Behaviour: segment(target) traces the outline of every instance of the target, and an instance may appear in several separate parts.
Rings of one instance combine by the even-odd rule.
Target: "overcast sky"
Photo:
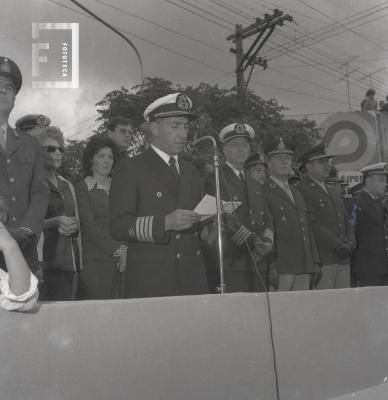
[[[265,99],[275,98],[280,104],[290,108],[284,113],[299,118],[304,115],[321,122],[330,113],[348,109],[346,81],[342,78],[347,70],[343,64],[349,61],[351,108],[357,109],[372,79],[378,99],[383,99],[388,92],[386,81],[388,66],[388,1],[330,0],[260,0],[78,0],[84,5],[113,25],[125,31],[140,52],[144,66],[144,76],[161,76],[175,83],[196,85],[202,82],[216,82],[221,87],[229,88],[235,85],[235,57],[229,50],[233,44],[225,38],[233,32],[235,23],[247,26],[276,7],[294,18],[295,23],[287,22],[274,32],[261,54],[268,58],[269,66],[266,71],[256,66],[249,87]],[[86,14],[68,0],[1,0],[2,12],[0,35],[2,44],[0,54],[14,60],[23,72],[23,87],[17,97],[15,108],[11,116],[11,124],[22,115],[29,113],[45,113],[52,119],[52,124],[60,127],[68,138],[81,139],[89,135],[95,126],[96,104],[108,91],[124,86],[128,88],[140,83],[141,75],[138,61],[134,52],[124,41],[100,23],[80,14]],[[32,89],[32,42],[32,22],[78,22],[80,30],[80,83],[78,89]],[[245,51],[251,42],[248,38],[244,43]]]

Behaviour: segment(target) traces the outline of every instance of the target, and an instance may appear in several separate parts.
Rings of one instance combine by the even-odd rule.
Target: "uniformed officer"
[[[226,231],[223,244],[225,277],[226,288],[227,292],[249,291],[263,291],[265,288],[257,273],[254,263],[258,260],[262,261],[265,256],[273,250],[273,222],[267,206],[263,192],[259,184],[244,171],[244,166],[250,154],[250,143],[255,135],[253,128],[247,124],[239,123],[233,123],[220,130],[219,139],[226,162],[222,166],[220,172],[220,185],[221,199],[225,201],[236,201],[242,203],[235,211],[232,217],[227,216]],[[205,183],[204,192],[215,196],[215,176],[209,176]],[[267,262],[261,262],[259,266],[263,282],[266,280]],[[213,257],[216,261],[218,257]]]
[[[266,177],[267,165],[265,161],[264,156],[262,153],[255,153],[249,157],[246,161],[244,165],[245,169],[250,176],[257,182],[261,185],[263,185],[265,181]]]
[[[313,230],[322,267],[320,281],[315,285],[316,289],[350,288],[350,258],[352,250],[355,244],[354,231],[339,190],[335,187],[324,182],[329,178],[331,168],[329,161],[334,157],[326,153],[325,144],[317,144],[300,156],[299,161],[306,172],[302,181],[298,186],[305,199],[311,217]]]
[[[35,138],[38,138],[41,133],[50,125],[50,118],[45,115],[41,114],[28,114],[18,119],[15,124],[15,127],[24,132],[29,134]]]
[[[352,213],[352,218],[355,229],[357,243],[352,262],[353,272],[355,274],[358,286],[379,286],[388,284],[388,232],[387,209],[382,203],[387,185],[388,163],[376,163],[378,164],[369,165],[361,169],[364,186],[360,193],[357,194],[353,200]]]
[[[145,120],[149,122],[152,138],[152,146],[139,156],[121,160],[114,169],[110,193],[111,229],[112,236],[117,240],[128,242],[126,293],[126,297],[147,297],[198,294],[209,292],[200,246],[199,227],[200,216],[193,210],[202,198],[199,174],[195,167],[181,159],[178,155],[183,151],[187,140],[188,122],[198,117],[191,112],[192,102],[187,96],[181,93],[174,93],[158,99],[149,105],[144,113]]]
[[[49,196],[40,148],[38,142],[30,136],[16,129],[12,129],[7,122],[14,105],[15,98],[21,87],[22,81],[22,75],[17,65],[8,58],[0,57],[0,192],[9,207],[9,214],[7,220],[7,227],[22,248],[29,265],[34,271],[37,267],[36,241],[40,234],[43,225],[43,221],[47,208]]]
[[[268,160],[269,177],[263,186],[268,206],[274,219],[275,233],[275,248],[272,263],[272,274],[278,273],[279,279],[278,291],[301,290],[309,290],[311,276],[319,272],[319,258],[314,238],[312,233],[310,221],[307,211],[306,204],[302,195],[297,189],[289,185],[288,180],[292,167],[293,152],[286,145],[282,137],[271,141],[264,150]]]

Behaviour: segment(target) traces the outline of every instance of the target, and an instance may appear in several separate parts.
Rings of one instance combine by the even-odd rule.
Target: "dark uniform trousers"
[[[307,175],[297,187],[297,188],[303,195],[310,215],[314,234],[322,268],[322,277],[315,289],[322,289],[343,288],[350,287],[350,257],[340,257],[336,250],[340,245],[342,240],[349,240],[355,244],[354,230],[339,191],[332,187],[325,185],[326,191]]]
[[[278,290],[307,290],[310,286],[310,275],[319,272],[319,256],[312,230],[306,204],[302,195],[297,189],[290,187],[294,200],[292,201],[285,191],[272,179],[268,178],[263,186],[266,199],[271,213],[274,219],[275,241],[275,248],[271,263],[278,270],[280,283]]]
[[[43,164],[43,160],[38,142],[29,135],[9,127],[8,126],[7,137],[6,152],[0,147],[0,165],[2,170],[0,180],[0,195],[5,198],[9,206],[9,215],[7,226],[12,228],[25,227],[32,231],[36,239],[36,242],[31,242],[22,249],[25,257],[30,268],[35,272],[38,267],[38,261],[36,247],[38,237],[39,238],[43,225],[43,221],[47,210],[49,198],[49,192],[46,180],[46,173]]]
[[[359,286],[379,286],[388,284],[388,233],[387,210],[380,200],[373,199],[366,191],[361,191],[354,199],[352,209],[352,218],[355,228],[357,246],[354,252],[352,263],[353,271],[356,276],[357,282]]]
[[[199,294],[208,293],[208,287],[200,243],[200,234],[198,225],[181,232],[165,231],[165,216],[177,209],[186,209],[193,210],[201,199],[200,177],[195,167],[179,159],[179,183],[170,168],[153,149],[149,148],[142,154],[133,158],[121,160],[115,167],[110,191],[111,234],[117,240],[128,242],[126,284],[126,297],[148,297]]]
[[[254,254],[254,239],[256,235],[263,241],[269,243],[273,249],[273,220],[266,203],[264,194],[260,186],[247,173],[244,180],[240,179],[226,163],[220,169],[220,189],[221,199],[225,201],[235,201],[243,203],[235,211],[235,215],[238,222],[235,227],[229,228],[225,233],[223,239],[224,273],[227,292],[253,292],[264,291],[266,283],[267,263],[265,259],[257,263],[258,272],[253,263],[257,261],[251,258]],[[209,281],[214,285],[214,277],[218,277],[218,249],[215,245],[206,251],[206,263]],[[214,176],[210,176],[205,182],[204,191],[208,194],[215,196],[215,181]],[[261,279],[256,273],[260,273]],[[215,287],[211,286],[211,292]]]

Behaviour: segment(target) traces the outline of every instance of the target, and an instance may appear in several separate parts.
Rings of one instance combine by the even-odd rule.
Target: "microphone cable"
[[[272,311],[268,288],[260,272],[256,261],[253,253],[249,246],[249,245],[246,239],[244,242],[249,254],[257,276],[264,289],[266,298],[267,306],[267,311],[269,323],[269,328],[271,344],[273,360],[273,368],[275,377],[275,381],[277,400],[280,400],[278,369],[273,329]],[[236,212],[236,208],[234,208],[233,199],[231,195],[230,188],[228,183],[223,172],[222,166],[220,166],[220,177],[226,189],[226,193],[228,197],[232,203],[233,210],[232,214],[236,219],[237,224],[240,229],[243,226]],[[264,193],[263,191],[263,196],[265,196]]]

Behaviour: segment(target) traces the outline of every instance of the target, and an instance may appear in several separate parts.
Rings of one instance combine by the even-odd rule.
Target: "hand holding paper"
[[[206,194],[198,204],[194,210],[194,212],[198,213],[201,217],[201,221],[202,221],[215,215],[217,211],[216,206],[216,198]],[[240,206],[242,202],[231,201],[229,202],[225,201],[221,201],[221,206],[222,212],[230,214]]]

